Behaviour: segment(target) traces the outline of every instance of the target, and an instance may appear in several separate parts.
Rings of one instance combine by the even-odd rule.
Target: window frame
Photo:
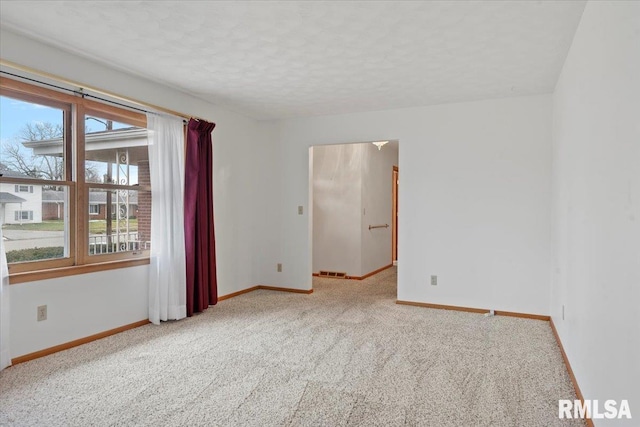
[[[82,137],[77,146],[77,161],[76,170],[77,174],[82,176],[81,190],[85,201],[83,205],[89,207],[89,189],[118,190],[122,189],[144,191],[151,191],[151,186],[131,185],[123,185],[108,183],[88,183],[84,181],[85,169],[85,117],[92,116],[145,128],[147,127],[146,115],[125,110],[108,105],[84,99],[82,114],[78,114],[78,121]],[[78,241],[78,257],[82,264],[90,264],[142,257],[149,257],[150,250],[146,249],[103,254],[89,254],[89,223],[90,215],[87,208],[82,211],[79,216],[79,223],[83,225],[78,227],[84,237]]]
[[[21,185],[35,185],[64,186],[68,188],[68,257],[47,260],[12,263],[8,265],[11,283],[19,283],[43,278],[58,277],[95,271],[99,271],[149,263],[149,250],[127,251],[107,254],[89,255],[88,249],[89,241],[89,188],[117,189],[118,187],[143,191],[151,191],[150,186],[121,186],[113,184],[85,183],[85,115],[92,115],[145,128],[147,127],[146,115],[122,108],[57,91],[0,76],[0,95],[23,101],[63,109],[64,180],[59,181],[39,179],[0,177],[0,182]]]
[[[18,210],[14,211],[14,216],[16,221],[33,221],[33,210]],[[27,214],[27,218],[23,218],[25,213]]]
[[[33,185],[16,184],[15,187],[15,193],[33,193],[34,191]],[[27,188],[23,190],[23,187],[25,187]]]

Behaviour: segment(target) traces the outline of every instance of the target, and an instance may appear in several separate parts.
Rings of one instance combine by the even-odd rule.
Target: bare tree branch
[[[35,165],[33,163],[33,159],[22,151],[21,143],[15,142],[6,143],[3,158],[3,163],[12,170],[22,173],[30,177],[39,178]]]
[[[17,140],[4,144],[2,164],[10,169],[33,178],[53,180],[64,180],[64,155],[34,155],[33,151],[24,147],[22,143],[50,140],[61,139],[63,135],[63,127],[59,124],[53,124],[49,122],[35,122],[24,124],[17,134]],[[86,182],[98,183],[103,181],[95,165],[88,162],[86,166],[85,175]]]
[[[62,137],[63,133],[63,127],[59,124],[53,124],[49,122],[28,122],[20,130],[18,136],[22,141],[39,141],[53,139]]]
[[[19,141],[15,140],[5,144],[3,156],[3,164],[13,170],[34,178],[54,180],[64,180],[64,161],[62,156],[53,156],[35,155],[29,150],[24,148],[22,142],[40,141],[61,138],[63,134],[63,129],[61,125],[47,122],[36,122],[34,123],[26,123],[19,131],[17,136]]]

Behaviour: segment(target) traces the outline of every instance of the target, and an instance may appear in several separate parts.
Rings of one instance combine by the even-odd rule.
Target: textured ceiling
[[[0,4],[0,23],[8,28],[181,89],[217,104],[259,119],[344,113],[552,92],[584,7],[584,1],[404,2],[139,2],[69,1],[14,2],[3,0]]]

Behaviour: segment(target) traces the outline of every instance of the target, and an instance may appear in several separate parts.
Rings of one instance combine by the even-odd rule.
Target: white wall
[[[621,421],[596,420],[596,425],[637,425],[640,417],[640,259],[640,2],[588,2],[553,97],[554,237],[551,314],[585,399],[628,399],[634,419],[626,422]],[[563,304],[565,308],[564,321],[561,314]]]
[[[263,125],[278,140],[278,160],[273,169],[280,172],[278,205],[271,218],[274,224],[273,249],[268,255],[272,265],[281,261],[285,267],[283,273],[268,275],[276,285],[304,289],[310,289],[312,271],[309,242],[309,222],[297,215],[296,206],[308,204],[308,146],[378,140],[399,140],[402,172],[399,189],[399,252],[402,258],[399,267],[398,299],[543,314],[549,312],[551,95],[535,96],[395,110],[288,120]],[[439,275],[439,286],[433,287],[427,283],[430,274]]]
[[[313,166],[312,182],[313,188],[313,271],[316,273],[322,270],[347,273],[352,276],[362,276],[361,230],[362,218],[361,212],[362,200],[362,178],[364,144],[344,144],[342,145],[320,146],[312,148]]]
[[[268,137],[260,133],[257,122],[166,86],[134,76],[2,29],[0,33],[0,49],[2,59],[139,100],[214,121],[217,125],[213,133],[214,147],[214,199],[219,295],[228,294],[260,283],[263,271],[266,267],[263,255],[272,243],[268,228],[270,190],[273,191],[273,173],[269,167],[273,154]],[[12,309],[12,336],[16,337],[28,332],[31,345],[17,343],[12,349],[12,357],[20,356],[26,351],[35,351],[146,318],[147,298],[145,292],[131,291],[125,286],[113,286],[125,272],[135,271],[129,269],[117,271],[12,286],[12,307],[29,307],[30,313]],[[92,284],[76,297],[60,300],[46,322],[35,325],[36,313],[31,302],[48,303],[40,297],[47,294],[46,289],[56,290],[67,296],[74,293],[83,284]],[[86,312],[77,312],[75,308],[78,304],[92,305],[108,290],[113,300],[134,308],[121,309],[115,303],[109,316],[96,322],[85,317]],[[147,270],[140,266],[132,275],[136,281],[146,281]],[[71,280],[74,286],[61,286]],[[69,321],[72,315],[75,327],[71,327]]]
[[[362,259],[361,276],[365,275],[392,264],[392,207],[393,203],[392,184],[393,165],[398,166],[398,144],[394,142],[386,145],[380,150],[371,143],[364,144],[362,177],[361,236],[361,245]],[[369,229],[369,225],[381,225],[388,224],[388,228]]]
[[[12,356],[16,357],[85,337],[120,326],[133,323],[147,318],[148,266],[136,267],[20,284],[10,285],[11,295],[10,343]],[[36,322],[37,306],[47,305],[47,321]]]

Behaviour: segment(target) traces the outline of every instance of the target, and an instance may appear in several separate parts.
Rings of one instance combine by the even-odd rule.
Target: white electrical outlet
[[[562,305],[562,320],[565,320],[565,307],[566,306]]]
[[[277,265],[277,272],[282,272],[282,265],[283,264],[279,263]]]
[[[433,286],[437,286],[437,276],[435,275],[431,275],[430,282],[431,280],[431,285]]]
[[[298,214],[301,215],[303,214],[303,206],[298,206]]]
[[[47,305],[37,306],[37,321],[43,321],[47,319]]]

